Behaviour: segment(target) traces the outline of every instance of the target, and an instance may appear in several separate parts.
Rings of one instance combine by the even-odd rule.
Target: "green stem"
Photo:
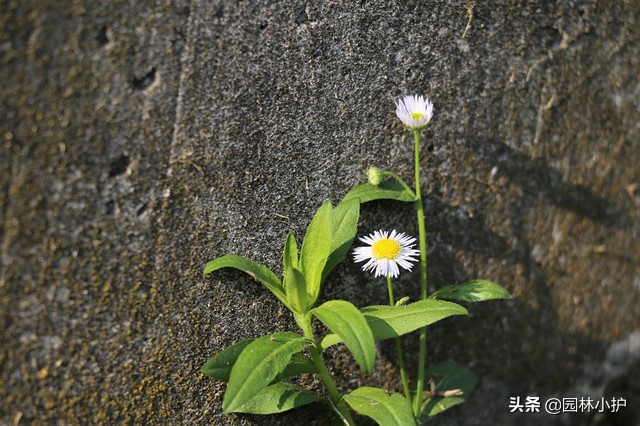
[[[389,176],[393,178],[397,181],[411,194],[415,197],[415,193],[414,192],[406,183],[401,177],[394,173],[393,172],[383,171],[382,174],[386,176]]]
[[[392,282],[390,277],[388,276],[386,277],[387,281],[388,292],[389,298],[389,302],[390,306],[395,306],[395,302],[393,292]]]
[[[419,130],[414,130],[414,157],[415,179],[416,208],[419,233],[420,267],[421,299],[427,299],[427,254],[426,233],[424,209],[420,184],[420,135]],[[414,402],[414,413],[417,419],[420,416],[422,397],[424,386],[424,375],[426,359],[426,348],[427,328],[425,327],[420,330],[419,343],[418,378],[417,377],[416,396]]]
[[[311,327],[311,323],[309,319],[300,315],[296,314],[296,322],[300,325],[303,330],[305,337],[314,343],[309,350],[312,359],[320,377],[324,384],[329,394],[331,402],[348,425],[355,426],[355,423],[349,412],[347,407],[341,395],[332,379],[322,356],[322,352],[318,344],[315,340]]]
[[[411,405],[411,395],[409,387],[405,368],[404,364],[402,347],[400,337],[396,337],[395,339],[398,361],[399,368],[403,386],[405,397]],[[387,283],[389,296],[389,300],[390,306],[395,306],[392,283],[391,278],[387,275]]]

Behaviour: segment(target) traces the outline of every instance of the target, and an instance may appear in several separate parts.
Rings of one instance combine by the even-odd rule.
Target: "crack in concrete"
[[[14,167],[15,161],[13,153],[9,151],[5,158],[9,158],[9,167],[6,168],[9,170],[8,182],[5,188],[3,188],[4,195],[1,210],[2,223],[0,225],[0,237],[1,241],[0,246],[1,251],[0,260],[0,288],[4,285],[5,272],[7,251],[9,243],[9,236],[8,227],[10,222],[8,216],[9,210],[11,189],[12,189],[14,182]]]
[[[625,38],[610,51],[605,61],[592,68],[580,78],[578,78],[575,84],[571,85],[567,92],[572,92],[582,85],[594,78],[604,67],[609,65],[613,60],[631,46],[639,42],[639,39],[632,40]],[[555,91],[548,97],[546,96],[548,87],[552,84],[552,80],[548,74],[546,80],[540,92],[540,100],[537,111],[535,132],[533,140],[533,145],[538,145],[544,126],[544,115],[545,111],[553,107],[557,100],[557,95]],[[558,47],[549,50],[547,55],[536,61],[529,69],[524,82],[529,82],[532,74],[537,67],[547,62],[553,60],[558,52],[565,50],[573,44],[581,36],[588,32],[580,32],[576,36],[570,37],[564,32],[562,41]]]
[[[547,89],[551,84],[551,78],[547,74],[547,80],[541,90],[540,95],[540,100],[537,113],[537,119],[534,137],[533,141],[533,145],[537,145],[539,143],[542,132],[544,128],[544,115],[546,111],[552,108],[555,103],[556,99],[556,94],[554,90],[551,95],[552,96],[546,97]]]
[[[4,191],[5,192],[1,209],[1,214],[2,222],[0,226],[0,295],[7,286],[7,270],[9,263],[9,256],[8,252],[10,244],[10,235],[9,228],[11,221],[9,217],[10,196],[15,182],[15,166],[16,164],[14,152],[9,148],[6,156],[2,156],[10,161],[8,168],[9,172],[8,182]],[[10,311],[8,308],[1,317],[0,326],[2,330],[6,330],[10,320]]]
[[[574,84],[570,86],[568,91],[572,92],[583,85],[591,81],[595,77],[599,75],[605,68],[608,72],[608,67],[610,67],[613,60],[623,53],[624,53],[630,48],[640,43],[640,39],[628,39],[626,38],[610,50],[605,60],[597,63],[596,66],[589,68],[584,75],[576,79]]]
[[[180,129],[180,125],[183,115],[183,103],[185,88],[185,83],[191,70],[188,66],[193,55],[193,33],[194,21],[196,13],[194,14],[195,0],[191,0],[189,6],[189,13],[186,31],[187,37],[180,59],[180,72],[178,86],[178,91],[175,115],[173,125],[173,133],[170,146],[169,158],[166,175],[167,179],[163,192],[163,197],[167,198],[170,193],[170,179],[173,173],[173,165],[176,161],[176,157],[178,157],[178,150]]]

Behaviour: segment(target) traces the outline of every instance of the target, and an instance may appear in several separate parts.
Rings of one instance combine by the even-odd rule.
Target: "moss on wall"
[[[394,116],[393,100],[404,94],[425,93],[434,100],[436,115],[426,135],[423,160],[432,288],[481,276],[501,283],[515,295],[514,300],[470,307],[471,319],[446,320],[431,329],[430,360],[452,357],[470,365],[483,379],[468,405],[440,419],[443,424],[539,424],[540,418],[506,416],[508,395],[576,393],[603,364],[610,346],[640,328],[639,225],[640,184],[638,138],[640,8],[635,2],[477,2],[470,22],[464,2],[224,2],[220,1],[74,2],[3,0],[0,10],[0,239],[2,250],[0,277],[0,419],[4,422],[44,423],[327,424],[329,418],[319,404],[291,414],[265,418],[220,415],[223,385],[200,375],[198,369],[209,356],[241,338],[295,327],[291,317],[266,291],[245,276],[227,270],[204,279],[201,272],[205,261],[228,252],[245,255],[279,271],[281,245],[289,229],[301,237],[314,210],[327,198],[337,203],[349,188],[364,180],[367,167],[374,164],[410,178],[411,140]],[[384,283],[370,280],[347,262],[334,272],[321,297],[347,299],[360,306],[385,302]],[[344,350],[330,353],[342,387],[364,382],[394,389],[393,349],[382,344],[375,376],[360,377]],[[412,213],[390,202],[365,207],[360,227],[362,233],[382,227],[416,233]],[[397,293],[417,298],[416,276],[404,275]],[[416,346],[406,341],[409,368],[416,368]]]

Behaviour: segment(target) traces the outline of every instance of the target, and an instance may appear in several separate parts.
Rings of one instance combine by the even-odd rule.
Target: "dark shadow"
[[[450,358],[469,366],[477,375],[503,383],[521,396],[547,394],[572,388],[578,378],[583,377],[586,363],[603,358],[609,343],[563,328],[553,309],[552,277],[563,273],[537,263],[533,254],[535,242],[529,241],[524,219],[532,205],[540,201],[575,213],[604,226],[619,228],[629,227],[627,218],[619,206],[585,186],[566,183],[560,173],[541,158],[533,159],[502,143],[480,139],[472,142],[469,147],[492,166],[498,166],[501,175],[522,189],[522,200],[512,204],[509,213],[509,222],[503,234],[517,243],[512,243],[492,229],[484,212],[478,209],[462,209],[444,202],[445,197],[436,190],[425,195],[429,255],[429,274],[430,292],[447,284],[460,283],[483,277],[469,276],[470,268],[460,260],[460,251],[474,253],[488,259],[500,259],[526,277],[528,293],[533,300],[502,300],[477,303],[462,303],[469,311],[470,318],[455,317],[448,318],[429,326],[427,355],[429,364]],[[347,299],[360,307],[377,304],[386,304],[386,288],[383,280],[373,280],[351,261],[349,255],[329,276],[321,292],[319,303],[331,299]],[[381,228],[387,229],[393,224],[399,231],[418,236],[411,203],[381,200],[363,204],[358,232],[359,237]],[[394,281],[396,299],[408,295],[413,302],[419,298],[417,269]],[[415,332],[402,338],[406,366],[412,381],[417,368],[418,344]],[[351,381],[372,380],[343,365],[335,367],[336,381],[347,388],[352,388]],[[379,342],[380,356],[397,366],[396,348],[393,340]],[[312,405],[299,411],[303,413],[314,412],[316,407]],[[569,424],[583,424],[586,418],[582,416]],[[444,419],[449,413],[442,413]]]
[[[603,197],[584,185],[567,183],[558,171],[549,165],[545,158],[532,158],[503,143],[487,138],[476,138],[469,143],[469,147],[481,158],[485,160],[491,165],[499,167],[499,172],[507,176],[509,181],[521,187],[526,196],[569,210],[587,218],[609,227],[628,227],[628,219],[621,208],[612,201]]]
[[[505,145],[488,141],[476,141],[473,147],[481,156],[499,167],[501,173],[523,189],[525,200],[513,206],[508,227],[504,233],[517,241],[515,247],[492,229],[482,211],[474,210],[462,214],[459,207],[448,205],[440,193],[425,194],[429,256],[429,279],[431,291],[444,285],[464,282],[481,277],[469,276],[469,268],[458,259],[460,250],[479,254],[484,257],[504,260],[528,279],[528,292],[535,300],[503,300],[478,303],[462,303],[470,312],[470,318],[454,317],[445,319],[429,327],[428,339],[431,343],[427,352],[428,362],[432,363],[450,358],[467,365],[481,377],[486,376],[504,383],[522,395],[551,393],[570,388],[583,373],[586,362],[603,358],[608,344],[584,334],[564,329],[553,310],[551,277],[563,271],[542,269],[533,256],[534,242],[529,242],[522,218],[531,205],[539,200],[569,210],[608,227],[623,227],[625,217],[617,205],[584,186],[566,183],[560,174],[541,159],[531,159]],[[363,205],[359,236],[378,228],[375,218],[389,219],[402,209],[403,213],[397,216],[408,232],[418,235],[411,207],[384,201]],[[413,375],[417,369],[418,344],[415,332],[402,339],[407,369]],[[418,295],[417,276],[412,273],[393,283],[397,290],[396,298],[408,295],[415,301]],[[382,356],[397,365],[394,341],[384,341],[379,346]],[[336,269],[336,273],[357,274],[356,267],[342,264]],[[381,295],[371,293],[367,300],[359,301],[362,306],[381,302]],[[497,356],[487,357],[482,353],[491,353]]]

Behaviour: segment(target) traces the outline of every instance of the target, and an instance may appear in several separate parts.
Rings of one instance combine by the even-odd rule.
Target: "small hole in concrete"
[[[154,66],[146,75],[139,78],[135,76],[132,81],[132,85],[134,89],[140,91],[144,90],[150,86],[155,80],[156,76],[156,70]]]
[[[296,24],[301,25],[309,21],[309,17],[308,16],[305,8],[301,8],[298,12],[295,21]]]
[[[136,213],[137,217],[139,217],[143,215],[146,211],[148,206],[148,202],[146,202],[140,207],[139,207]]]
[[[104,46],[110,41],[108,37],[107,31],[108,29],[106,25],[105,25],[100,28],[100,29],[96,37],[96,41],[100,46]]]
[[[110,167],[109,173],[109,177],[114,177],[124,173],[129,165],[129,159],[127,155],[123,154],[111,162]]]
[[[105,203],[105,214],[107,215],[111,215],[114,211],[114,206],[115,204],[113,200],[110,200]]]

